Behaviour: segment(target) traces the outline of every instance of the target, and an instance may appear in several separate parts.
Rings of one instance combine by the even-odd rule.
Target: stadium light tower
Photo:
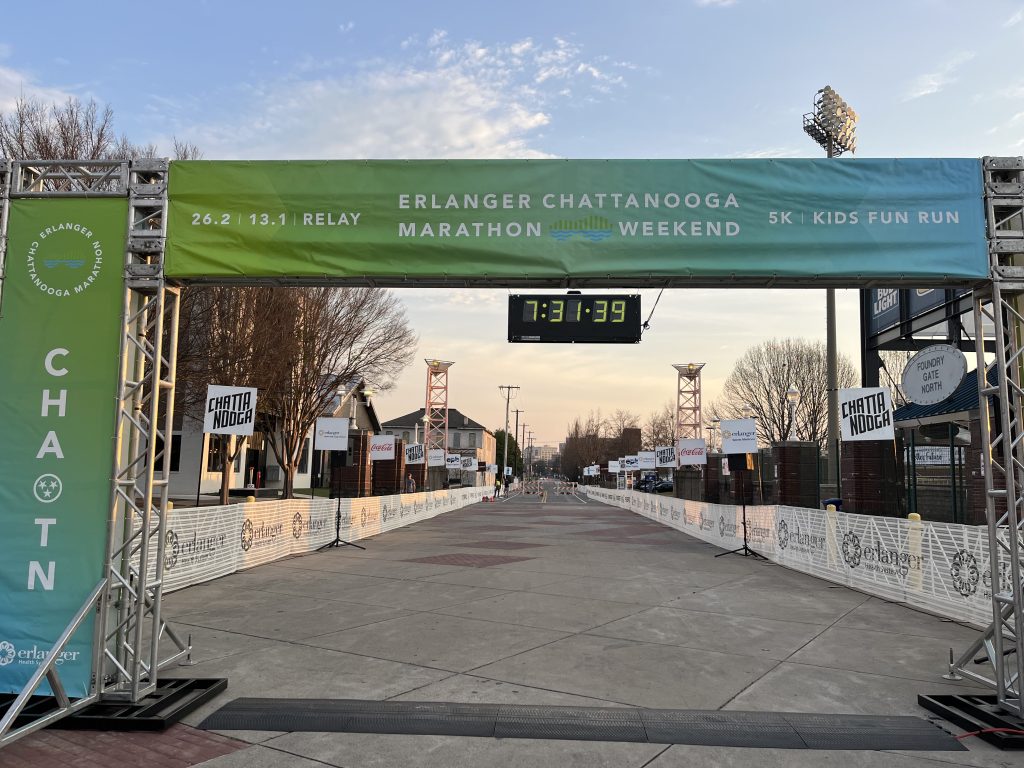
[[[856,112],[827,84],[815,94],[813,105],[815,111],[803,115],[803,130],[826,151],[827,158],[837,157],[847,152],[854,153],[856,149],[856,124],[859,118]]]
[[[814,111],[803,115],[803,130],[820,146],[825,150],[828,158],[837,157],[848,152],[853,154],[856,150],[856,124],[859,116],[839,95],[832,87],[827,85],[815,93],[813,104]],[[829,465],[834,472],[837,496],[840,492],[837,360],[835,289],[828,287],[826,301],[827,349],[828,430]]]

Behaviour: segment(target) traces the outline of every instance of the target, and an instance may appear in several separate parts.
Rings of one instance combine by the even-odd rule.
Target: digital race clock
[[[641,304],[639,295],[618,295],[543,294],[539,295],[513,295],[509,297],[508,342],[593,343],[636,343],[640,340],[641,326]]]

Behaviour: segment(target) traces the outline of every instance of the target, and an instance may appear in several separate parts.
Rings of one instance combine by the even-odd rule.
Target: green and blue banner
[[[126,199],[29,199],[10,201],[7,254],[0,322],[0,497],[0,692],[19,692],[103,575],[107,524],[110,506],[123,281],[123,263],[128,212]],[[90,616],[56,662],[67,693],[75,698],[89,692],[94,627]]]
[[[505,280],[538,286],[590,279],[625,287],[661,280],[670,285],[725,284],[730,280],[790,283],[818,278],[855,285],[876,279],[892,285],[930,285],[986,279],[988,272],[980,161],[976,159],[796,159],[784,160],[296,161],[179,161],[171,164],[166,272],[169,277],[207,280],[277,278],[371,281],[381,285],[454,284],[484,285]]]

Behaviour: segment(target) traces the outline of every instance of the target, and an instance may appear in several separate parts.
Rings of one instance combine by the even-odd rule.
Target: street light
[[[747,403],[742,406],[741,412],[744,419],[751,418],[753,414],[754,410],[751,404]]]
[[[791,441],[795,439],[795,412],[800,400],[801,395],[800,390],[792,384],[786,393],[786,399],[788,404],[790,425],[789,432],[787,439]]]
[[[415,433],[414,442],[418,444],[419,442],[419,432],[420,422],[422,422],[424,426],[424,436],[426,436],[429,422],[430,422],[430,416],[425,413],[424,416],[419,419],[415,425]]]

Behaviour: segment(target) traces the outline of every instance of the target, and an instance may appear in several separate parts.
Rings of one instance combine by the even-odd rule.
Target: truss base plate
[[[162,731],[227,689],[227,678],[183,678],[161,681],[156,690],[137,703],[110,701],[102,701],[88,706],[74,714],[63,718],[55,727],[71,730]],[[56,709],[57,705],[53,697],[38,696],[32,698],[14,724],[16,728],[26,725]],[[16,696],[0,696],[0,716],[12,704]]]
[[[1003,750],[1024,750],[1024,719],[1013,716],[997,705],[995,695],[922,695],[917,696],[919,705],[968,732],[980,732],[977,737]],[[998,732],[998,729],[1007,729],[1021,733]]]

